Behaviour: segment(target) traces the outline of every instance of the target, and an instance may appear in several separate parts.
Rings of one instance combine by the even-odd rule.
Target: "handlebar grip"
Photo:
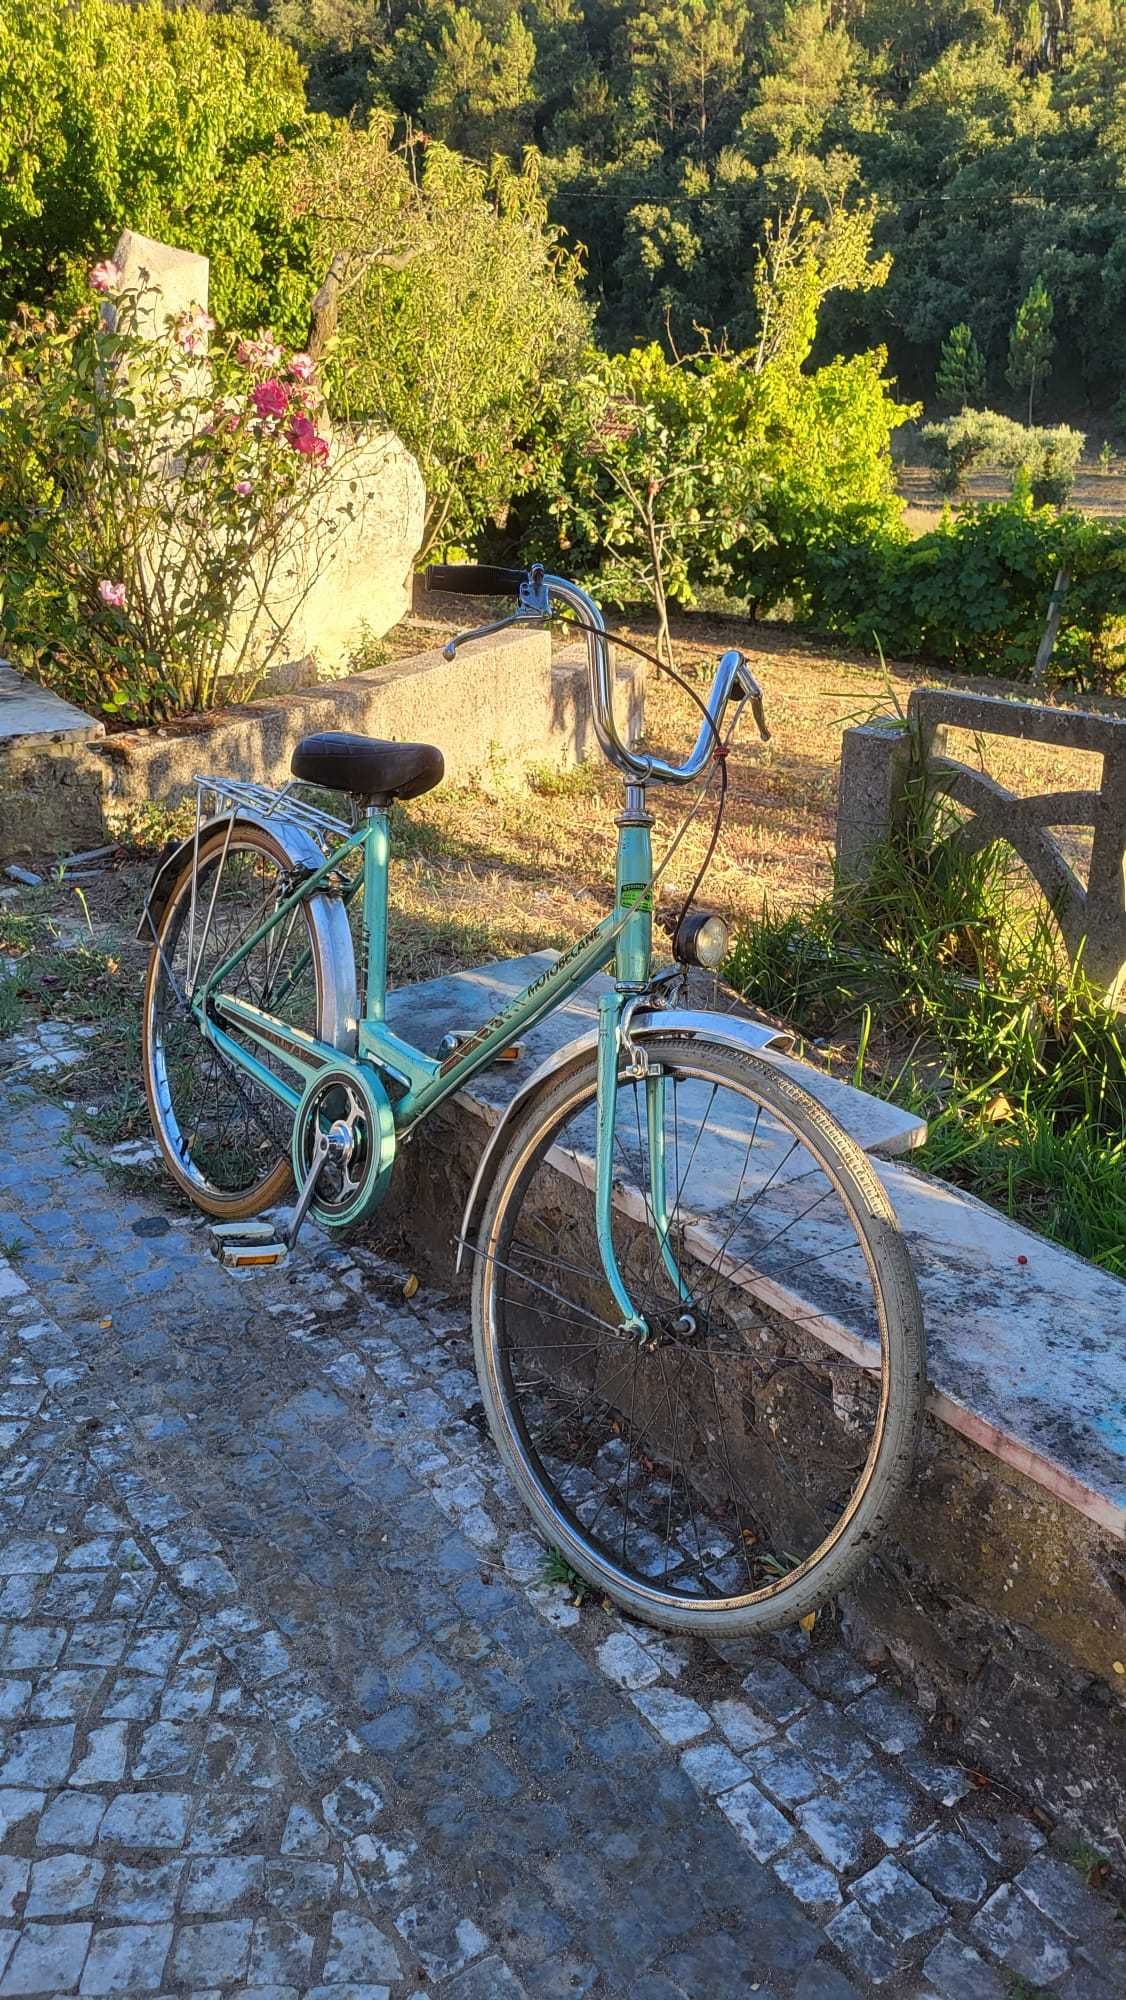
[[[515,595],[528,579],[527,569],[464,564],[432,564],[425,570],[426,590],[473,596],[492,596]]]

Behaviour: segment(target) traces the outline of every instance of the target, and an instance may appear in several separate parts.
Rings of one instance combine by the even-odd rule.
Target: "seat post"
[[[369,800],[362,806],[365,826],[360,985],[366,1019],[382,1022],[385,1018],[386,996],[388,885],[390,846],[388,814],[384,807]]]

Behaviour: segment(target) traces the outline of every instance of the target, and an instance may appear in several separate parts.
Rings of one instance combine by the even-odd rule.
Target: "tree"
[[[486,169],[433,142],[396,149],[389,118],[374,118],[367,132],[351,131],[311,177],[303,195],[314,225],[318,267],[338,271],[339,330],[330,373],[333,401],[353,418],[384,419],[419,461],[428,493],[426,547],[463,542],[490,519],[503,518],[515,495],[531,484],[536,470],[524,441],[578,369],[589,331],[589,312],[579,299],[577,263],[548,222],[534,156],[520,173],[497,159]]]
[[[532,79],[536,58],[535,42],[517,14],[512,13],[495,40],[469,9],[457,6],[448,27],[442,30],[433,80],[421,113],[426,126],[446,143],[481,160],[496,154],[512,157],[529,136],[532,107]]]
[[[838,209],[820,221],[796,199],[789,210],[767,226],[756,269],[755,291],[760,323],[754,368],[760,373],[772,361],[795,373],[803,367],[812,348],[823,303],[833,290],[864,291],[881,287],[888,277],[890,259],[872,260],[870,255],[875,216],[870,204]]]
[[[750,15],[743,0],[654,0],[639,15],[627,34],[630,57],[651,111],[672,133],[689,124],[702,141],[719,106],[733,95],[742,71]]]
[[[22,302],[41,303],[80,279],[88,260],[111,252],[124,224],[210,257],[212,305],[228,326],[253,327],[268,321],[291,335],[300,332],[307,304],[308,242],[302,221],[286,211],[285,176],[290,154],[322,136],[329,123],[307,113],[301,70],[291,51],[252,20],[150,4],[123,7],[110,0],[10,0],[0,12],[0,313]]]
[[[833,112],[850,96],[857,96],[857,74],[861,54],[845,27],[830,25],[830,11],[821,0],[799,0],[799,4],[785,8],[780,26],[769,38],[757,102],[746,116],[746,130],[770,138],[778,155],[787,157],[816,147]]]
[[[1055,346],[1053,330],[1054,307],[1052,298],[1042,277],[1037,277],[1017,311],[1009,343],[1008,380],[1017,391],[1028,387],[1028,422],[1032,422],[1035,395],[1042,380],[1049,370]]]
[[[976,406],[983,401],[985,393],[985,367],[983,355],[967,322],[960,322],[952,328],[942,347],[934,383],[941,400],[957,408]]]

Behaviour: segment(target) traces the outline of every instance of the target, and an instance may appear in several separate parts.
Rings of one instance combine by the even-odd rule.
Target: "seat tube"
[[[383,1022],[386,1009],[387,933],[389,855],[389,825],[387,812],[370,805],[365,812],[366,827],[364,847],[362,953],[361,987],[365,1017],[370,1021]]]

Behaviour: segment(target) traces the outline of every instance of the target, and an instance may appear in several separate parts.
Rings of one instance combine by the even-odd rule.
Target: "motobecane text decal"
[[[457,1046],[440,1064],[438,1075],[444,1075],[452,1068],[461,1064],[495,1034],[506,1030],[511,1023],[520,1021],[530,1001],[595,943],[603,929],[604,920],[573,945],[508,1006],[487,1022],[471,1037]]]

